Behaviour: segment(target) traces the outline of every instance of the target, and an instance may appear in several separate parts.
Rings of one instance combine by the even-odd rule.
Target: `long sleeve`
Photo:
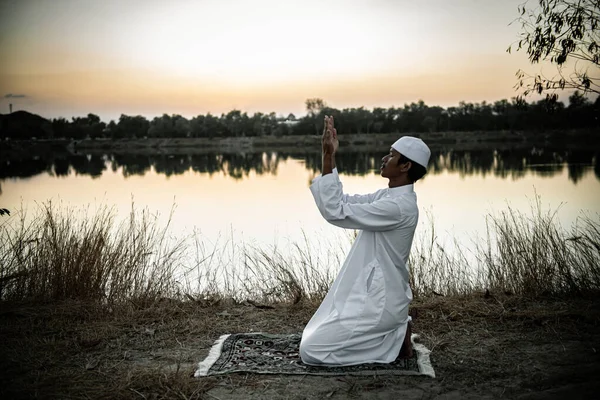
[[[351,204],[368,204],[373,202],[375,197],[375,196],[374,192],[369,194],[363,195],[356,194],[354,195],[342,194],[342,200],[341,198],[342,203]]]
[[[342,193],[342,197],[341,199],[342,203],[356,204],[360,204],[371,203],[375,200],[375,193],[372,193],[364,195],[359,194],[351,195]],[[336,167],[332,170],[332,174],[335,178],[339,183],[339,175]],[[313,184],[319,181],[323,176],[319,175],[313,180]],[[341,186],[341,181],[340,184]]]
[[[360,203],[344,202],[343,188],[337,173],[320,177],[314,181],[310,188],[318,208],[323,217],[332,224],[347,229],[357,229],[371,231],[385,231],[395,229],[402,225],[402,214],[399,206],[393,198],[385,197],[376,201]],[[359,200],[370,199],[367,195]]]

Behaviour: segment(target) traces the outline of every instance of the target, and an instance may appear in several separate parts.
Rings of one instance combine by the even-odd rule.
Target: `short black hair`
[[[409,162],[411,162],[411,166],[408,172],[408,177],[413,183],[422,178],[426,173],[426,168],[403,155],[401,153],[399,158],[398,165]]]

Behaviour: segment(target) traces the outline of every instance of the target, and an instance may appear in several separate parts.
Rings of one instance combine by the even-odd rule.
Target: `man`
[[[389,153],[382,159],[381,176],[389,179],[388,188],[366,195],[345,195],[335,165],[335,154],[338,148],[338,140],[333,118],[326,116],[322,144],[323,163],[322,174],[314,180],[310,188],[320,212],[327,221],[336,226],[360,231],[336,279],[322,303],[305,328],[300,346],[300,354],[303,362],[312,365],[331,365],[342,366],[366,363],[390,363],[398,357],[409,357],[412,353],[410,338],[408,307],[412,299],[407,262],[418,218],[418,211],[413,184],[424,175],[431,153],[426,144],[418,138],[404,136],[394,143]]]

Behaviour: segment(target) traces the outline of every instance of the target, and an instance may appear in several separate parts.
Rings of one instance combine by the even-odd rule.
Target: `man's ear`
[[[401,169],[402,172],[406,172],[411,168],[412,164],[410,161],[406,162],[407,163],[402,164]]]

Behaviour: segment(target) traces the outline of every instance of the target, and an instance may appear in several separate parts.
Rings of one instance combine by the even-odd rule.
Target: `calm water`
[[[175,235],[185,235],[197,229],[206,243],[217,244],[231,240],[260,246],[277,246],[285,251],[292,243],[304,242],[305,236],[317,252],[323,244],[339,246],[342,251],[349,246],[348,234],[324,222],[316,209],[308,187],[320,166],[320,153],[289,154],[273,153],[168,155],[73,155],[61,158],[36,157],[24,160],[0,160],[0,206],[13,210],[21,207],[34,208],[35,204],[49,200],[66,205],[94,208],[101,205],[115,206],[120,217],[126,217],[134,201],[136,208],[147,208],[165,221],[172,206],[176,207],[170,231]],[[567,229],[583,213],[600,213],[600,151],[565,151],[546,149],[532,149],[525,151],[449,151],[433,153],[430,174],[415,185],[422,213],[417,235],[425,234],[433,221],[441,245],[456,239],[469,248],[474,239],[485,234],[485,215],[506,210],[509,205],[514,209],[529,211],[536,195],[540,196],[544,209],[559,209],[558,218]],[[366,193],[386,186],[387,181],[378,175],[381,154],[357,153],[341,153],[338,158],[338,168],[347,193]]]

